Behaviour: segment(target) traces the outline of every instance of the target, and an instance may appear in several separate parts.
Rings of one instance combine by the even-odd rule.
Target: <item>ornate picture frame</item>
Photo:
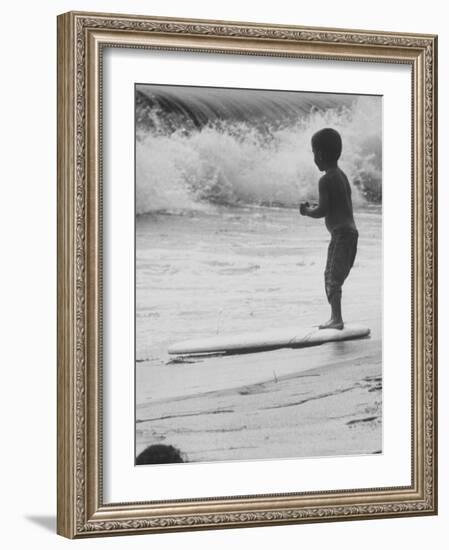
[[[272,525],[313,522],[428,515],[437,514],[437,137],[437,37],[433,35],[407,34],[371,31],[311,28],[264,24],[73,12],[58,16],[58,512],[57,529],[59,534],[71,538],[112,535]],[[150,490],[146,501],[104,502],[103,394],[104,359],[103,354],[103,182],[102,128],[103,52],[108,48],[187,52],[230,54],[366,63],[401,64],[411,68],[412,177],[411,186],[411,278],[412,282],[411,341],[411,412],[410,485],[367,488],[279,493],[264,492],[242,496],[229,495],[203,498],[154,500]]]

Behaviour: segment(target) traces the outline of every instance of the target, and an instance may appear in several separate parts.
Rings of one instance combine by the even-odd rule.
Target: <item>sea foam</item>
[[[218,93],[201,101],[201,95],[182,97],[182,89],[177,88],[175,99],[160,94],[152,96],[148,89],[138,105],[136,147],[136,213],[140,214],[162,211],[176,212],[211,209],[214,204],[227,205],[254,205],[294,207],[302,200],[316,199],[319,172],[314,164],[310,140],[313,133],[324,127],[332,127],[340,132],[343,142],[343,151],[340,162],[352,185],[354,203],[381,202],[382,190],[382,121],[381,98],[369,96],[344,96],[344,101],[332,101],[332,95],[321,94],[326,98],[315,106],[308,95],[306,101],[289,102],[280,91],[273,97],[258,91],[248,94],[239,102],[229,93],[217,102]]]

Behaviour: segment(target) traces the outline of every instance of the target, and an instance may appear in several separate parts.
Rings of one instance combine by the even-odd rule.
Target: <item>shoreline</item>
[[[335,363],[328,363],[283,375],[276,375],[268,379],[221,389],[175,396],[138,406],[136,430],[138,438],[137,454],[150,444],[161,443],[178,447],[189,462],[212,462],[224,460],[239,460],[333,456],[380,453],[382,449],[382,368],[378,360],[378,345],[374,342],[370,353],[363,352]],[[290,350],[284,360],[292,362],[300,350]],[[272,363],[277,358],[267,355],[259,361]]]
[[[223,214],[139,216],[136,226],[137,297],[136,326],[136,453],[148,445],[160,443],[176,446],[192,462],[364,454],[382,451],[382,238],[381,213],[359,212],[355,216],[361,237],[356,261],[343,290],[343,315],[348,324],[361,324],[370,328],[371,336],[366,339],[330,343],[304,348],[289,348],[248,354],[173,360],[166,351],[170,344],[187,339],[292,326],[311,327],[327,318],[328,312],[322,281],[328,237],[324,224],[299,217],[294,210],[244,207],[223,209]],[[343,416],[350,424],[332,417]]]

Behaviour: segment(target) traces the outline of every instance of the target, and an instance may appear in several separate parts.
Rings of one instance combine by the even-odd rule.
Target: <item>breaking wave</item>
[[[136,214],[160,211],[173,212],[210,209],[211,205],[253,205],[295,207],[301,200],[316,198],[319,172],[313,162],[310,140],[314,132],[324,127],[333,127],[342,134],[343,148],[340,164],[353,185],[355,202],[381,203],[382,193],[382,122],[380,97],[290,92],[275,92],[251,90],[228,90],[207,88],[140,86],[136,96]]]

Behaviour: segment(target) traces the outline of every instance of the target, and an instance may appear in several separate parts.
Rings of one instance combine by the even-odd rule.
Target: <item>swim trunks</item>
[[[357,251],[358,231],[355,229],[344,227],[334,229],[331,233],[331,240],[329,244],[327,260],[324,276],[326,294],[329,302],[337,296],[341,297],[341,292],[342,286],[350,271],[354,263]]]

